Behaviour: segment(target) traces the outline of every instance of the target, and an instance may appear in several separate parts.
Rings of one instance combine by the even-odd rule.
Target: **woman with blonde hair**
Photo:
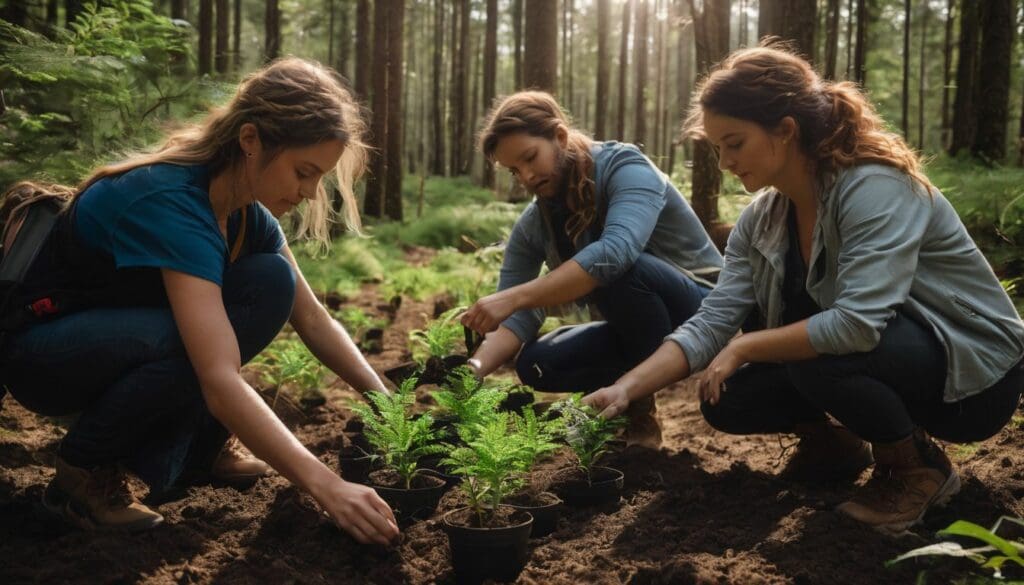
[[[742,213],[729,239],[722,276],[696,316],[674,332],[649,360],[586,399],[609,415],[671,383],[694,374],[706,420],[718,430],[737,434],[795,432],[801,439],[785,471],[796,480],[854,478],[874,460],[873,478],[837,509],[845,515],[885,531],[899,532],[919,521],[930,506],[947,502],[960,488],[957,472],[931,436],[954,442],[980,441],[995,434],[1012,418],[1024,383],[1020,369],[1024,346],[1024,327],[1013,305],[947,199],[930,184],[917,157],[899,136],[889,131],[854,84],[823,81],[803,58],[771,46],[737,50],[716,67],[699,87],[687,128],[716,147],[722,169],[737,175],[749,192],[764,190]],[[735,336],[745,322],[754,326]]]
[[[285,240],[277,219],[302,204],[300,232],[326,239],[331,206],[322,181],[331,174],[344,197],[347,222],[359,229],[352,187],[364,164],[363,125],[355,101],[333,73],[318,64],[292,58],[275,61],[244,79],[231,102],[197,126],[172,135],[159,150],[99,169],[74,191],[31,271],[16,306],[34,308],[23,327],[10,333],[0,355],[3,383],[23,406],[46,415],[81,413],[59,445],[55,476],[45,491],[44,504],[82,525],[95,528],[148,529],[162,522],[162,515],[138,501],[127,487],[125,467],[149,484],[151,499],[158,500],[197,476],[235,484],[249,484],[272,468],[310,493],[336,523],[362,542],[387,543],[399,534],[390,509],[370,488],[344,481],[302,446],[240,375],[240,367],[262,350],[288,321],[317,358],[358,390],[387,390],[343,329],[316,300]],[[7,194],[22,201],[54,189],[23,183]],[[225,444],[232,433],[262,461]]]
[[[485,121],[479,142],[485,156],[506,170],[536,198],[518,219],[507,242],[497,292],[478,300],[463,317],[463,324],[488,336],[470,362],[480,376],[488,374],[518,354],[516,368],[521,381],[541,391],[588,392],[608,384],[652,353],[668,333],[692,316],[710,288],[710,282],[721,268],[721,256],[689,205],[670,181],[636,146],[615,142],[597,142],[573,127],[555,99],[545,92],[525,91],[500,99]],[[564,327],[537,339],[546,308],[587,299],[600,310],[602,321]],[[633,406],[627,441],[652,447],[660,445],[661,437],[652,400]],[[545,262],[550,272],[539,276]]]

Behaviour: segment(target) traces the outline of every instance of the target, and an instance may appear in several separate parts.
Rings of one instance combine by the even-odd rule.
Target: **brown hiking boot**
[[[91,471],[70,465],[58,457],[56,461],[56,475],[44,492],[43,503],[49,509],[83,528],[92,529],[114,529],[131,531],[151,529],[163,522],[163,516],[139,502],[131,492],[126,474],[115,466],[104,466]]]
[[[220,482],[239,489],[244,489],[252,486],[259,478],[267,475],[272,470],[268,464],[249,453],[233,435],[227,442],[214,462],[210,474],[212,481]]]
[[[809,482],[819,481],[824,482],[855,480],[873,461],[870,445],[844,427],[826,420],[815,423],[797,424],[794,432],[800,438],[795,450],[780,473],[780,477],[794,481]]]
[[[920,429],[911,436],[895,443],[872,444],[876,465],[872,478],[850,500],[838,505],[837,511],[884,532],[898,534],[920,521],[931,505],[942,506],[960,490],[960,480],[950,461],[943,451]]]
[[[657,417],[657,409],[655,399],[653,395],[631,403],[625,413],[629,420],[624,436],[627,446],[636,445],[652,449],[659,449],[662,444],[662,434],[660,424]]]

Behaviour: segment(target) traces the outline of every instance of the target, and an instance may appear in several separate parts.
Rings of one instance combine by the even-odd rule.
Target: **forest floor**
[[[622,502],[613,508],[566,510],[554,534],[531,542],[531,559],[516,582],[532,584],[618,583],[913,583],[926,567],[929,583],[943,583],[971,573],[973,562],[945,560],[931,564],[908,562],[886,569],[882,563],[910,549],[932,542],[934,532],[961,518],[989,526],[1001,515],[1024,514],[1024,438],[1019,417],[998,435],[979,445],[947,448],[959,467],[964,489],[946,508],[930,511],[923,525],[899,537],[885,536],[840,517],[832,508],[851,494],[852,485],[810,486],[780,480],[776,475],[782,447],[795,439],[776,435],[739,437],[714,432],[702,419],[694,396],[677,385],[657,395],[665,441],[660,451],[630,448],[610,454],[605,462],[626,472]],[[449,492],[435,516],[404,529],[402,544],[389,549],[362,547],[323,518],[313,501],[279,476],[268,477],[246,492],[211,487],[190,488],[185,499],[160,506],[165,524],[147,533],[82,532],[45,513],[40,501],[66,421],[35,416],[7,397],[0,411],[0,583],[453,583],[454,579],[446,537],[439,523],[440,514],[458,504],[458,490]],[[341,383],[326,387],[326,405],[282,416],[303,443],[335,470],[341,433],[350,415],[344,403],[355,394]],[[407,359],[406,332],[421,326],[433,303],[405,302],[385,335],[383,352],[368,357],[378,372]],[[355,303],[370,312],[380,312],[376,288],[368,285]],[[560,454],[549,468],[566,460]]]

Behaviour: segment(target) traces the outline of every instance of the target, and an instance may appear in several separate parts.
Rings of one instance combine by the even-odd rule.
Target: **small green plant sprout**
[[[929,545],[912,550],[886,562],[887,568],[906,559],[925,556],[944,556],[958,558],[967,558],[974,561],[983,569],[991,569],[995,579],[1002,579],[1001,568],[1007,562],[1012,562],[1024,568],[1024,539],[1007,539],[997,535],[1003,522],[1015,525],[1017,529],[1024,528],[1024,520],[1006,516],[1001,516],[990,530],[965,520],[958,520],[946,528],[937,532],[937,536],[951,536],[971,538],[980,541],[984,545],[966,549],[959,542],[945,541]]]
[[[380,326],[380,320],[372,318],[364,312],[361,308],[350,306],[339,311],[338,316],[350,335],[356,338],[361,338],[367,330]]]
[[[402,383],[397,391],[389,394],[377,391],[370,392],[366,395],[369,403],[351,400],[350,407],[362,420],[365,426],[364,433],[368,441],[382,458],[385,466],[397,472],[402,479],[405,489],[410,489],[413,478],[419,472],[418,464],[421,457],[445,452],[445,448],[437,442],[437,432],[432,430],[433,418],[428,414],[414,417],[412,411],[415,400],[416,378],[409,378]]]
[[[487,421],[473,424],[476,428],[471,432],[464,434],[474,436],[465,446],[454,448],[443,462],[455,473],[465,478],[460,485],[466,495],[475,514],[479,526],[493,526],[496,513],[504,498],[522,486],[524,467],[523,441],[521,436],[510,431],[508,413],[497,413]],[[459,425],[462,435],[466,425]]]
[[[552,411],[559,413],[564,429],[564,438],[576,457],[578,466],[586,475],[589,483],[591,479],[591,472],[594,465],[607,450],[607,442],[613,438],[616,430],[625,426],[629,420],[622,416],[609,419],[602,417],[592,408],[581,403],[581,394],[574,394],[567,399],[555,403],[551,406]]]
[[[546,453],[559,449],[561,445],[555,442],[562,428],[562,419],[558,418],[552,419],[539,419],[532,408],[524,408],[521,415],[513,414],[511,419],[513,428],[522,445],[523,466],[527,469],[531,469],[539,458]]]
[[[254,364],[269,383],[276,387],[272,408],[275,407],[283,386],[290,383],[298,386],[300,398],[318,393],[323,376],[323,366],[309,351],[299,339],[283,339],[274,342],[254,360]]]
[[[463,329],[460,323],[456,320],[456,316],[465,311],[467,307],[456,307],[445,312],[437,319],[428,324],[427,328],[409,331],[410,350],[413,355],[413,360],[422,366],[432,357],[441,358],[451,355],[459,341],[463,339]]]
[[[498,412],[498,407],[508,395],[502,388],[485,385],[475,377],[471,369],[461,365],[453,371],[439,390],[430,393],[437,404],[438,412],[449,414],[454,417],[460,436],[464,441],[473,437],[479,425],[494,419]]]

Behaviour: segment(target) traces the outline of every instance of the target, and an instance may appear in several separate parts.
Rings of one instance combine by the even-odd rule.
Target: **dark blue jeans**
[[[823,420],[827,412],[853,432],[869,442],[888,443],[906,438],[918,425],[939,439],[960,443],[979,441],[994,435],[1010,420],[1019,402],[1024,380],[1020,365],[1015,366],[999,381],[985,391],[954,403],[943,402],[943,394],[946,378],[945,351],[931,330],[898,312],[882,333],[879,344],[873,351],[843,355],[823,355],[811,360],[781,364],[749,363],[727,379],[718,404],[702,403],[701,408],[707,422],[718,430],[734,434],[792,432],[796,424]]]
[[[630,270],[617,280],[593,291],[591,296],[606,320],[580,325],[562,327],[526,345],[516,361],[516,369],[522,383],[541,391],[562,392],[590,392],[612,383],[623,374],[655,352],[667,335],[695,314],[701,303],[710,290],[692,281],[670,264],[648,253],[642,253]]]
[[[28,409],[47,416],[81,413],[60,444],[60,456],[71,465],[88,468],[114,463],[124,463],[159,493],[174,483],[187,465],[209,466],[228,437],[227,431],[210,415],[169,308],[98,308],[79,312],[34,326],[9,340],[0,362],[4,379],[13,396]],[[290,315],[294,301],[295,281],[290,263],[279,254],[256,254],[240,259],[226,271],[223,286],[224,303],[238,342],[243,363],[252,359],[276,336]]]

